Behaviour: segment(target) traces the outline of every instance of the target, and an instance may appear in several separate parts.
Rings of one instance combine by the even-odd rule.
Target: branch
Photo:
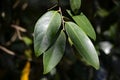
[[[14,29],[18,30],[22,32],[26,32],[27,30],[24,28],[23,28],[20,26],[12,24],[11,27],[16,28]]]
[[[0,45],[0,49],[9,54],[14,56],[16,54],[14,52]]]

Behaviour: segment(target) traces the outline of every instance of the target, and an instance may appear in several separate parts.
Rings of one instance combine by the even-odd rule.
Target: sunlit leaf
[[[75,46],[80,55],[85,59],[88,64],[89,62],[89,66],[90,65],[97,69],[99,68],[99,61],[97,53],[91,41],[80,27],[75,24],[76,23],[70,22],[66,22],[65,24],[65,28],[68,35],[72,41],[74,46]]]
[[[50,11],[46,13],[45,13],[37,22],[35,26],[34,35],[34,49],[37,57],[38,56],[42,54],[42,53],[46,51],[48,47],[52,44],[55,39],[56,34],[58,31],[60,27],[61,23],[61,15],[56,11]]]
[[[31,45],[32,44],[32,40],[28,37],[25,36],[23,37],[22,38],[26,45]]]
[[[65,34],[62,32],[61,33],[53,46],[47,51],[43,54],[43,58],[44,70],[44,74],[45,74],[51,71],[59,62],[63,56],[65,48],[66,40]]]
[[[70,6],[72,10],[75,14],[78,13],[79,10],[81,5],[81,0],[70,0]]]
[[[77,16],[72,15],[72,14],[68,9],[67,11],[68,13],[79,26],[80,27],[81,27],[88,36],[94,40],[96,40],[96,35],[93,27],[90,22],[84,14],[82,13],[79,15],[75,15]]]
[[[96,35],[93,27],[90,22],[87,18],[82,12],[81,14],[76,16],[72,16],[72,17],[74,20],[79,26],[80,27],[81,27],[86,34],[91,38],[94,40],[96,39]]]

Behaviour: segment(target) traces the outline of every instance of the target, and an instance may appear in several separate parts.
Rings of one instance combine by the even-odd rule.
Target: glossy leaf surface
[[[61,18],[60,14],[56,11],[50,11],[46,13],[37,21],[37,22],[35,26],[34,33],[34,48],[36,55],[37,56],[41,55],[44,51],[46,51],[47,48],[51,45],[55,38],[56,34],[58,31],[60,27],[61,23]]]
[[[65,34],[62,32],[61,33],[53,46],[47,51],[43,54],[43,58],[44,70],[44,74],[45,74],[51,71],[59,62],[63,56],[65,48],[66,40]]]
[[[76,16],[72,16],[72,17],[74,20],[79,26],[80,27],[81,27],[88,36],[94,40],[96,40],[96,35],[93,27],[90,22],[87,18],[82,12],[81,14]]]
[[[89,63],[89,65],[90,65],[97,69],[99,68],[99,61],[97,53],[91,41],[80,27],[75,24],[76,23],[70,22],[66,22],[65,24],[65,28],[68,35],[72,41],[74,46],[75,46],[80,55],[84,58],[87,63]]]
[[[81,4],[81,0],[70,0],[70,6],[72,10],[75,14],[79,11]]]

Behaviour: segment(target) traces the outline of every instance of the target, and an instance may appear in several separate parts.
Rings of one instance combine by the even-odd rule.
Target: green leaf
[[[109,15],[109,12],[106,10],[99,7],[97,11],[97,14],[102,17],[104,18],[105,17]]]
[[[78,13],[79,10],[81,6],[81,0],[70,0],[70,6],[72,10],[75,14]]]
[[[44,74],[45,74],[51,71],[59,62],[63,56],[65,48],[66,40],[65,34],[62,32],[61,33],[53,46],[43,54],[43,60],[44,70]]]
[[[50,11],[46,13],[45,13],[37,22],[35,26],[34,33],[34,48],[36,56],[39,56],[48,49],[48,47],[52,44],[55,39],[56,34],[58,31],[60,27],[61,23],[61,15],[56,11]]]
[[[80,27],[81,27],[88,36],[94,40],[96,40],[96,35],[93,27],[90,22],[87,18],[82,12],[81,14],[76,16],[72,16],[72,17],[74,20],[79,26]]]
[[[66,10],[68,14],[72,17],[73,16],[70,10]]]
[[[31,45],[32,43],[32,41],[29,37],[25,36],[23,37],[22,38],[26,45]]]
[[[68,35],[72,41],[74,46],[75,46],[80,55],[84,58],[87,63],[89,63],[89,65],[90,65],[97,69],[99,68],[99,61],[97,53],[91,41],[80,27],[75,24],[76,23],[70,22],[66,22],[65,25],[65,29]]]
[[[79,26],[80,27],[81,27],[88,36],[94,40],[96,40],[96,35],[93,27],[90,22],[84,14],[82,13],[79,15],[73,16],[70,11],[71,10],[67,10],[68,13]]]

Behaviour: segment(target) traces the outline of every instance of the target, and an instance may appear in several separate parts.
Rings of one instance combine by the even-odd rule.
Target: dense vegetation
[[[120,36],[120,1],[118,0],[82,0],[81,7],[79,11],[79,13],[83,12],[88,18],[92,24],[95,30],[96,34],[96,41],[93,41],[94,44],[99,54],[100,65],[100,69],[96,70],[92,67],[88,66],[82,59],[74,54],[73,51],[68,43],[67,44],[65,52],[66,53],[55,69],[54,69],[49,73],[45,75],[43,75],[43,63],[42,56],[36,57],[34,52],[33,43],[33,33],[36,21],[46,12],[52,8],[52,9],[56,10],[59,8],[54,5],[57,4],[57,0],[0,0],[0,80],[10,80],[8,79],[15,80],[65,80],[116,80],[120,80],[120,71],[119,73],[120,61],[120,40],[119,42]],[[65,9],[71,9],[69,4],[69,0],[60,0],[60,5],[63,11],[63,14],[72,20],[71,16],[69,16]],[[73,11],[72,14],[74,14]],[[54,8],[52,7],[55,6]]]

